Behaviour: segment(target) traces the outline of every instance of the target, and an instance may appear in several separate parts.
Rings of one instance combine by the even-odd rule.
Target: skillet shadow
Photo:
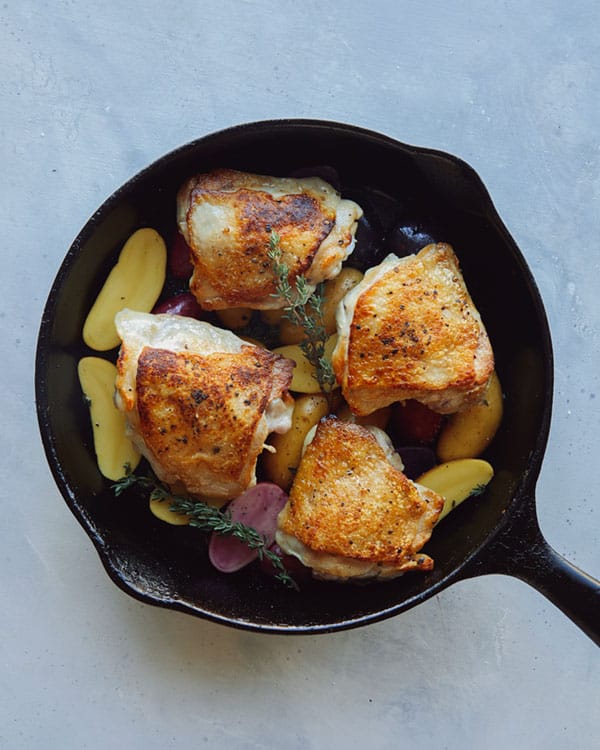
[[[230,692],[227,701],[235,706],[238,696],[263,687],[287,680],[291,669],[300,664],[304,676],[323,675],[325,666],[333,681],[341,668],[358,668],[366,654],[382,667],[387,661],[391,640],[410,648],[410,656],[399,658],[398,665],[405,661],[408,667],[417,669],[420,659],[430,660],[432,655],[431,630],[425,625],[439,614],[439,604],[433,599],[416,610],[402,614],[402,624],[394,618],[362,628],[324,634],[295,637],[270,633],[258,633],[230,627],[143,604],[119,608],[125,627],[135,637],[136,645],[147,667],[156,678],[176,689],[199,683],[213,684]]]

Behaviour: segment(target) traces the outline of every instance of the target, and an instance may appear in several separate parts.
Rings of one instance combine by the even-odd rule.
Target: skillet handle
[[[565,614],[598,645],[600,645],[600,582],[579,569],[555,551],[546,541],[542,534],[537,520],[533,498],[522,499],[517,512],[492,541],[473,562],[469,575],[496,573],[511,575],[534,587]]]

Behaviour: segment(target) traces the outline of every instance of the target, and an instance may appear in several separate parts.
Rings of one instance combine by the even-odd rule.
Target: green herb
[[[256,550],[260,560],[267,558],[275,569],[275,578],[289,588],[298,589],[297,585],[286,569],[281,558],[278,554],[267,548],[266,539],[253,528],[232,519],[227,510],[220,510],[204,502],[171,493],[168,487],[152,476],[136,476],[126,466],[126,474],[112,486],[115,496],[119,496],[134,485],[150,492],[150,500],[166,501],[170,503],[169,511],[190,517],[189,525],[206,532],[212,532],[224,536],[232,536],[244,543],[252,550]]]
[[[480,484],[475,486],[471,492],[469,496],[470,497],[472,497],[480,495],[484,492],[487,486],[487,484],[483,483],[485,484]]]
[[[293,287],[290,283],[288,266],[283,262],[279,236],[274,230],[270,234],[268,256],[272,262],[277,283],[275,296],[285,301],[285,317],[304,330],[305,338],[299,345],[308,360],[315,369],[315,376],[322,390],[329,394],[336,382],[331,363],[325,355],[325,344],[328,337],[325,329],[322,310],[323,300],[323,283],[319,284],[314,291],[304,276],[300,275],[296,279]]]

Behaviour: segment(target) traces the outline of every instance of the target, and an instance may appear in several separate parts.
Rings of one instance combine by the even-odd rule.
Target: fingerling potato
[[[357,269],[344,267],[336,277],[325,282],[324,287],[324,300],[322,306],[323,322],[327,334],[331,334],[335,332],[337,328],[336,323],[336,312],[339,304],[348,292],[361,282],[363,277],[363,273]]]
[[[289,431],[283,434],[273,434],[270,439],[270,444],[276,451],[275,453],[265,452],[263,456],[263,466],[267,479],[277,484],[285,491],[289,490],[293,480],[294,473],[300,462],[303,443],[306,435],[311,428],[318,423],[321,418],[328,414],[328,405],[327,398],[322,394],[310,394],[301,396],[296,399],[292,419],[292,425]]]
[[[472,458],[467,458],[447,462],[436,466],[423,474],[415,480],[419,484],[435,491],[444,498],[444,505],[437,522],[441,520],[452,510],[469,497],[480,494],[491,480],[494,472],[492,466],[484,460]]]
[[[336,332],[336,311],[340,302],[347,293],[362,280],[363,273],[353,268],[343,268],[336,277],[325,282],[323,288],[323,300],[321,308],[324,328],[328,336]],[[281,343],[286,346],[300,343],[305,337],[305,332],[302,326],[296,324],[282,316],[279,330]]]
[[[83,338],[86,345],[97,351],[107,351],[119,345],[120,340],[115,327],[114,318],[117,312],[126,308],[140,312],[150,312],[157,301],[164,285],[166,276],[167,251],[164,241],[154,229],[145,228],[135,231],[124,245],[117,262],[109,274],[86,319],[83,329]]]
[[[463,411],[450,416],[439,434],[437,444],[437,454],[440,461],[444,462],[464,458],[474,458],[482,454],[492,440],[501,422],[503,413],[503,402],[501,384],[495,371],[491,377],[483,401]]]
[[[132,472],[137,466],[141,457],[137,449],[126,434],[126,426],[124,414],[115,406],[113,398],[117,373],[115,365],[108,361],[98,357],[83,357],[78,364],[78,375],[81,387],[89,407],[93,434],[93,438],[98,467],[102,475],[115,482],[125,475],[127,465]]]
[[[180,525],[188,525],[190,520],[188,515],[173,512],[169,509],[171,504],[168,499],[151,499],[149,501],[149,508],[152,514],[158,519],[171,525],[179,526]]]
[[[292,382],[290,386],[291,391],[308,394],[317,393],[321,392],[321,388],[316,376],[316,370],[306,357],[299,345],[290,345],[274,349],[273,352],[292,360],[296,363],[296,367],[294,368]],[[325,345],[325,357],[330,359],[337,340],[337,334],[329,337]]]

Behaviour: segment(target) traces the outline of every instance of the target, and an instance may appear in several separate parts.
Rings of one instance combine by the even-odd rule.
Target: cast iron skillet
[[[169,153],[131,179],[100,207],[73,242],[53,284],[41,323],[36,361],[36,390],[39,425],[49,464],[66,502],[92,540],[111,579],[126,592],[143,601],[245,629],[264,632],[316,634],[364,625],[399,613],[431,597],[455,581],[489,573],[506,573],[528,582],[556,604],[594,640],[600,643],[600,584],[559,556],[542,538],[535,515],[534,491],[548,434],[551,411],[553,370],[550,334],[540,295],[524,259],[499,217],[481,180],[467,164],[449,154],[405,145],[377,133],[339,123],[305,120],[280,120],[243,125],[204,137]],[[148,513],[144,499],[134,495],[116,498],[96,467],[88,415],[77,380],[76,361],[88,352],[81,341],[82,323],[125,239],[139,226],[152,226],[168,237],[174,226],[174,198],[177,188],[189,175],[221,166],[283,176],[302,166],[329,164],[339,171],[343,193],[360,201],[373,221],[383,225],[406,213],[434,223],[441,238],[455,246],[469,288],[493,342],[506,407],[502,427],[485,456],[495,468],[495,477],[483,495],[462,505],[439,525],[426,549],[437,565],[430,574],[408,574],[392,582],[359,587],[311,581],[298,593],[288,591],[253,568],[232,576],[218,573],[207,563],[204,536],[189,528],[167,526]]]

